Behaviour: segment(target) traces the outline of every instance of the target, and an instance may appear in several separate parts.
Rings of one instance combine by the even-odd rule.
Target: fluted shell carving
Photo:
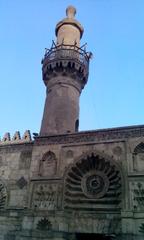
[[[70,169],[66,175],[65,179],[64,200],[64,208],[81,208],[85,209],[106,208],[108,206],[112,208],[120,208],[119,203],[120,203],[121,187],[121,178],[120,173],[117,169],[116,166],[109,161],[104,158],[99,156],[96,156],[92,155],[75,163]]]

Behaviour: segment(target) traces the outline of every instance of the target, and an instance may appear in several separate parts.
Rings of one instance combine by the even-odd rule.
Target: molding
[[[126,140],[130,138],[136,138],[144,136],[144,125],[138,125],[140,126],[135,126],[123,127],[115,128],[103,129],[92,131],[86,131],[77,133],[67,134],[55,135],[45,136],[41,136],[35,137],[35,145],[39,145],[56,144],[61,144],[80,143],[97,142],[117,140]]]

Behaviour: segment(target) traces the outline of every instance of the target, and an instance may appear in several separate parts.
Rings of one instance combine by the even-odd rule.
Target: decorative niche
[[[91,155],[81,159],[74,164],[70,166],[65,176],[64,185],[64,208],[71,209],[75,209],[92,210],[101,208],[105,209],[112,208],[116,209],[120,209],[121,199],[121,175],[119,171],[112,161],[103,157],[92,153]]]
[[[144,171],[144,142],[142,142],[136,146],[133,153],[133,167],[134,171],[138,171],[140,172]]]
[[[57,160],[55,154],[51,151],[47,151],[49,152],[45,153],[41,161],[40,160],[39,174],[40,176],[45,177],[50,177],[55,175],[56,174],[57,164]]]

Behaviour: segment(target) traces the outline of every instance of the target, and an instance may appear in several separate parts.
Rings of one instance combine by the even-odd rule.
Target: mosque
[[[91,131],[83,131],[79,132],[79,100],[81,93],[88,81],[89,65],[92,53],[87,52],[85,45],[81,47],[80,41],[84,30],[81,24],[75,19],[76,9],[70,5],[66,10],[66,17],[57,24],[55,30],[57,41],[53,43],[50,49],[46,49],[42,62],[42,73],[43,79],[46,89],[46,97],[43,115],[39,134],[35,134],[34,139],[31,138],[30,131],[27,130],[21,139],[19,131],[11,138],[9,133],[6,133],[0,143],[0,240],[140,240],[144,239],[144,125],[95,130]]]

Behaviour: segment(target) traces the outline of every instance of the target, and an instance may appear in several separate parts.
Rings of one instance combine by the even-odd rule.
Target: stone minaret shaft
[[[40,135],[41,136],[70,133],[78,131],[79,119],[79,98],[81,91],[84,87],[87,81],[88,77],[89,54],[85,50],[80,47],[80,39],[83,33],[83,28],[78,21],[73,18],[77,10],[71,6],[66,9],[67,17],[61,21],[56,25],[56,31],[57,40],[56,44],[53,44],[50,50],[47,50],[43,60],[42,61],[42,69],[43,79],[47,89],[46,94],[46,98],[43,117],[41,126]]]

